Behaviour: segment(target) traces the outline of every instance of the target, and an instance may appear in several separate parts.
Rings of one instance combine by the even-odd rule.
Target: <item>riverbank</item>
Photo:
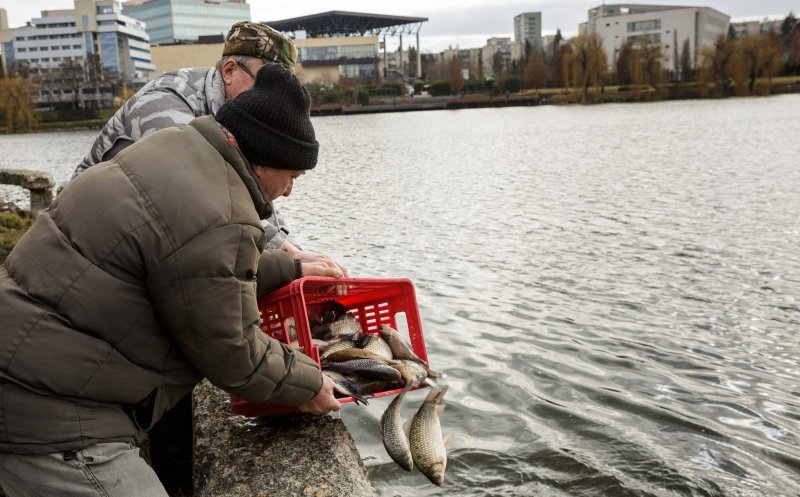
[[[575,91],[562,88],[555,89],[550,88],[541,90],[527,90],[514,94],[492,95],[488,93],[433,97],[429,96],[382,98],[380,102],[367,105],[355,105],[329,104],[312,106],[311,113],[316,116],[335,115],[347,115],[390,112],[403,112],[433,110],[454,110],[472,108],[580,104],[580,95]],[[614,86],[589,89],[586,104],[646,102],[672,100],[712,99],[704,94],[696,84],[678,84],[663,87],[658,90],[651,87],[635,87]],[[800,93],[800,76],[796,77],[776,79],[771,86],[769,96],[784,94]],[[736,98],[735,91],[731,88],[726,90],[722,98]]]
[[[347,105],[339,103],[317,104],[310,107],[311,116],[350,115],[393,112],[405,112],[435,110],[453,110],[473,108],[580,104],[579,94],[575,91],[563,88],[548,88],[540,90],[525,90],[514,94],[492,95],[488,93],[444,96],[404,96],[373,99],[368,105]],[[709,99],[708,92],[702,92],[695,83],[664,86],[657,90],[650,87],[635,88],[623,86],[612,86],[589,89],[586,103],[592,104],[613,103],[646,102],[671,100]],[[103,109],[98,112],[97,118],[72,120],[46,120],[38,122],[34,132],[63,131],[93,129],[101,129],[113,113],[113,109]],[[800,93],[800,76],[774,78],[770,87],[769,96]],[[722,98],[737,98],[732,88],[728,88]],[[5,127],[0,124],[0,133],[5,133]],[[759,81],[759,85],[766,84],[766,81]]]

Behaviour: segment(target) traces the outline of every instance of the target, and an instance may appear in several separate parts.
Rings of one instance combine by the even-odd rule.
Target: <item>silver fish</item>
[[[348,313],[332,322],[320,324],[311,329],[312,337],[328,341],[339,338],[354,337],[358,340],[363,332],[359,321],[352,314]]]
[[[399,371],[392,367],[372,359],[360,358],[338,362],[333,362],[323,361],[322,365],[322,369],[338,372],[347,375],[355,375],[363,378],[367,378],[398,382],[402,379]]]
[[[347,338],[345,339],[331,343],[327,346],[320,349],[320,359],[324,359],[333,354],[340,351],[350,349],[356,347],[356,343],[351,339]]]
[[[425,367],[411,360],[403,360],[399,361],[391,361],[387,363],[399,371],[405,383],[411,388],[416,388],[420,386],[428,380],[428,369]]]
[[[422,359],[418,357],[409,344],[405,341],[400,333],[389,325],[381,324],[380,329],[382,337],[386,342],[390,348],[394,359],[401,359],[412,360],[421,364],[427,364]]]
[[[359,342],[358,346],[363,349],[371,352],[381,357],[388,359],[392,359],[393,357],[392,351],[386,341],[379,336],[374,334],[365,334]]]
[[[447,460],[446,451],[440,425],[439,418],[444,409],[444,396],[447,390],[447,385],[439,389],[434,389],[429,393],[412,420],[409,432],[409,442],[413,461],[416,467],[433,483],[438,486],[443,486]]]
[[[388,454],[400,467],[409,472],[413,470],[413,461],[408,438],[404,430],[403,423],[400,414],[400,406],[406,393],[409,391],[411,385],[407,383],[402,392],[394,398],[382,416],[380,425],[383,443]]]
[[[359,320],[355,318],[352,314],[349,313],[329,324],[329,327],[334,337],[352,336],[353,335],[362,333],[362,329]]]
[[[325,370],[321,372],[333,381],[335,393],[336,392],[345,397],[354,397],[356,404],[361,403],[364,405],[368,405],[368,401],[359,387],[342,374],[329,370]]]

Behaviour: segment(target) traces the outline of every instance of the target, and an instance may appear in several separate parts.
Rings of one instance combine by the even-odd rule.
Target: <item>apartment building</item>
[[[688,40],[694,68],[702,62],[702,49],[712,45],[718,36],[727,34],[731,17],[712,8],[676,6],[628,4],[605,4],[589,10],[586,32],[598,34],[602,41],[609,65],[609,69],[613,71],[616,66],[617,54],[623,43],[638,44],[655,44],[660,46],[662,55],[662,67],[672,70],[680,62],[676,60],[676,54],[680,53],[684,43]]]
[[[98,57],[103,68],[125,80],[148,77],[155,68],[151,61],[149,40],[142,22],[121,14],[119,3],[113,0],[75,0],[74,9],[42,11],[40,17],[27,22],[25,26],[10,29],[5,21],[5,11],[0,18],[0,40],[5,67],[20,63],[35,71],[45,71],[59,68],[64,62],[75,61],[86,67],[90,59]]]
[[[525,12],[514,17],[514,41],[522,43],[523,45],[527,42],[533,50],[542,51],[542,16],[541,12]]]

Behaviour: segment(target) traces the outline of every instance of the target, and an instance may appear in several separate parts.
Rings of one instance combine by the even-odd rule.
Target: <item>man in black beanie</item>
[[[167,129],[147,137],[71,181],[16,245],[0,270],[0,461],[0,483],[9,497],[48,495],[72,496],[165,497],[166,492],[151,468],[137,455],[145,431],[202,379],[250,402],[272,402],[319,415],[340,409],[331,384],[313,360],[261,332],[257,296],[304,275],[343,276],[338,267],[303,263],[282,250],[263,251],[265,237],[260,221],[271,214],[273,199],[291,194],[294,179],[316,165],[318,147],[308,113],[309,96],[292,72],[270,63],[259,70],[254,87],[221,107],[216,117],[198,117],[182,129]]]

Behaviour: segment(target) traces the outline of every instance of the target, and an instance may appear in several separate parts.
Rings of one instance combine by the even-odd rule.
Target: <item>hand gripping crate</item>
[[[320,316],[332,299],[341,304],[358,319],[364,333],[379,334],[380,325],[389,325],[403,334],[405,327],[412,350],[424,361],[428,361],[413,283],[407,279],[395,279],[333,278],[311,276],[298,279],[286,286],[260,298],[258,302],[262,317],[261,329],[266,334],[288,345],[296,333],[297,342],[304,353],[320,365],[319,349],[312,342],[309,316]],[[296,408],[264,403],[250,403],[231,394],[231,404],[234,412],[247,416],[259,416],[295,412]],[[379,397],[400,394],[401,388],[373,393],[370,397]],[[347,295],[337,295],[334,285],[347,285]],[[354,402],[354,397],[338,398],[341,403]]]

